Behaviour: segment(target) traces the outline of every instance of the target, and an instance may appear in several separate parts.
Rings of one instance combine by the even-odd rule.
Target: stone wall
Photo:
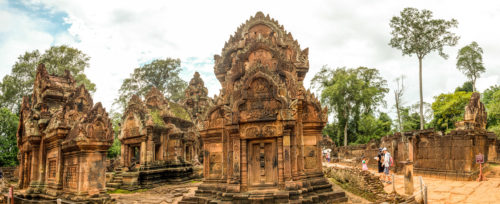
[[[411,155],[413,155],[415,173],[421,175],[436,176],[448,179],[461,180],[470,180],[475,178],[479,170],[479,165],[475,163],[475,155],[481,153],[485,155],[485,162],[498,162],[497,156],[499,148],[494,134],[481,129],[467,130],[453,130],[449,133],[444,135],[440,132],[436,132],[429,128],[428,130],[416,131],[395,134],[383,137],[379,140],[373,140],[366,144],[343,147],[337,148],[339,162],[361,167],[361,160],[363,156],[369,159],[368,166],[371,168],[377,168],[377,162],[374,158],[377,154],[379,147],[386,147],[393,157],[395,166],[390,169],[399,173],[404,166],[398,162],[409,160]],[[412,151],[408,150],[410,145],[412,145]]]
[[[363,171],[358,168],[341,167],[333,166],[324,169],[325,176],[332,179],[336,183],[343,188],[355,194],[359,195],[368,200],[376,203],[389,202],[394,202],[399,203],[404,202],[405,198],[397,194],[389,194],[385,192],[383,183],[379,179],[379,177],[368,171]]]
[[[17,166],[15,167],[0,167],[0,171],[1,171],[6,182],[17,182],[19,179],[18,167]]]

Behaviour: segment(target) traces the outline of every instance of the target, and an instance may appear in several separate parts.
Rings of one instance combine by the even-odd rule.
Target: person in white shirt
[[[389,170],[391,163],[391,156],[389,152],[388,153],[387,148],[384,147],[382,150],[383,152],[384,153],[382,166],[384,167],[384,173],[382,182],[385,182],[389,184],[391,183],[391,179],[389,175]]]

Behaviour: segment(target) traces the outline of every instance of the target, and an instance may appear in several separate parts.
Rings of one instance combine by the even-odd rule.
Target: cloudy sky
[[[298,40],[302,48],[309,47],[310,70],[306,78],[306,87],[314,74],[324,65],[332,67],[354,67],[363,66],[377,68],[388,82],[391,92],[386,97],[388,107],[385,111],[392,112],[394,79],[405,74],[407,88],[404,100],[408,106],[418,101],[418,63],[415,57],[402,56],[400,51],[387,45],[391,37],[389,23],[391,17],[397,15],[405,6],[432,10],[436,18],[457,19],[460,25],[454,30],[461,38],[457,46],[444,49],[451,56],[446,60],[434,53],[424,58],[424,101],[432,102],[434,96],[446,92],[450,92],[467,80],[455,67],[457,50],[473,41],[477,41],[484,51],[483,59],[487,71],[478,81],[477,87],[481,91],[495,84],[500,84],[500,3],[496,1],[405,1],[374,0],[341,1],[185,1],[170,2],[164,1],[113,1],[15,0],[0,0],[0,78],[9,73],[18,56],[27,51],[38,49],[42,51],[54,45],[66,44],[79,49],[91,57],[90,66],[85,72],[90,80],[98,86],[93,101],[101,101],[109,110],[123,80],[129,76],[133,69],[154,59],[172,57],[182,59],[182,78],[188,82],[195,71],[199,71],[209,89],[210,95],[217,94],[220,86],[213,73],[213,54],[220,54],[224,43],[240,24],[260,10],[278,20]]]

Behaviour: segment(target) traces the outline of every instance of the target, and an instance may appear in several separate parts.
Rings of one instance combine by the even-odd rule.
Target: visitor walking
[[[383,158],[382,152],[382,148],[379,148],[379,151],[377,157],[374,158],[377,160],[378,172],[380,174],[382,174],[384,169],[382,165],[382,156]]]
[[[389,169],[392,162],[392,159],[390,153],[386,150],[388,149],[384,147],[382,150],[384,154],[383,159],[383,161],[384,173],[382,182],[387,182],[385,183],[391,184],[391,179],[389,175]]]
[[[364,158],[363,156],[362,165],[362,169],[363,171],[367,171],[368,169],[367,165],[368,161],[365,156]]]

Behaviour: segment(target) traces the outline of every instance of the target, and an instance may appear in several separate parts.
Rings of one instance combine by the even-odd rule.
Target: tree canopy
[[[17,155],[18,151],[16,134],[19,120],[19,118],[8,109],[3,106],[0,110],[0,166],[14,166],[18,163],[17,159]]]
[[[58,75],[63,75],[66,70],[70,71],[78,85],[83,84],[92,93],[96,91],[95,84],[90,81],[84,73],[85,69],[89,67],[89,57],[78,49],[63,45],[61,46],[54,46],[49,48],[42,54],[37,50],[26,52],[20,56],[13,66],[10,74],[5,76],[0,84],[0,105],[3,107],[8,107],[12,112],[17,112],[23,96],[26,96],[31,94],[33,90],[33,84],[35,79],[37,65],[43,62],[49,74]]]
[[[415,8],[406,8],[400,12],[400,16],[395,16],[390,20],[390,24],[392,37],[389,43],[390,46],[402,51],[403,56],[406,55],[411,56],[416,55],[419,61],[419,77],[420,99],[420,129],[424,128],[423,98],[422,77],[422,61],[425,56],[433,51],[437,51],[439,55],[446,59],[449,56],[442,50],[446,46],[453,46],[457,44],[459,37],[449,31],[450,28],[457,27],[458,23],[455,19],[448,20],[438,19],[432,19],[433,15],[431,11],[425,9],[421,11]]]
[[[385,104],[383,97],[388,91],[386,80],[381,77],[377,69],[361,67],[355,69],[349,68],[343,68],[331,69],[324,65],[321,70],[314,76],[311,82],[312,86],[317,88],[321,92],[320,97],[323,104],[327,106],[330,113],[333,113],[338,123],[338,128],[342,127],[344,134],[344,145],[347,145],[348,141],[349,124],[352,123],[354,132],[356,132],[357,121],[364,114],[372,114],[376,109],[379,104]]]
[[[455,123],[459,121],[463,120],[464,115],[466,106],[473,92],[463,92],[459,91],[459,92],[450,93],[446,94],[444,93],[439,95],[435,97],[435,100],[432,104],[432,109],[434,113],[434,118],[432,122],[432,126],[437,130],[445,131],[446,132],[450,130],[455,128]]]
[[[150,89],[154,86],[170,100],[176,102],[180,101],[184,95],[184,91],[187,86],[187,82],[183,81],[179,76],[181,60],[179,59],[166,58],[168,59],[157,59],[134,70],[130,77],[124,80],[119,91],[119,96],[114,103],[119,105],[124,109],[129,100],[134,93],[141,97],[144,97]]]
[[[486,89],[483,93],[482,100],[485,105],[487,113],[487,127],[489,131],[493,131],[494,132],[499,136],[500,136],[500,86],[496,85]]]
[[[456,88],[455,91],[456,92],[462,91],[463,92],[474,92],[473,87],[473,85],[471,81],[465,81],[463,85]]]
[[[457,63],[456,65],[458,70],[462,71],[472,83],[473,92],[477,90],[475,86],[477,78],[479,78],[481,74],[485,72],[485,68],[483,65],[482,57],[483,51],[476,42],[472,42],[472,43],[462,48],[458,51],[457,58]]]

